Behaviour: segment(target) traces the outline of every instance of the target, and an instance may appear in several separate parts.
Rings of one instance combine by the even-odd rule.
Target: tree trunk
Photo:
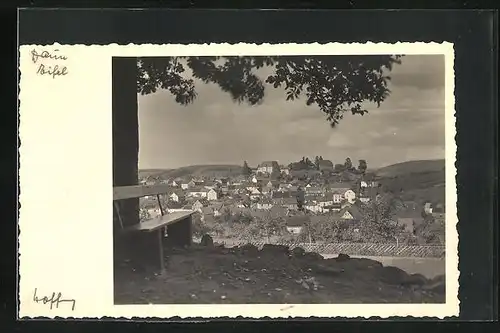
[[[138,124],[137,79],[137,62],[135,58],[122,58],[118,57],[112,59],[112,124],[113,128],[112,132],[113,152],[113,186],[117,186],[138,185],[138,161],[139,143]],[[125,227],[138,223],[139,219],[138,199],[131,199],[121,202],[121,208],[123,219],[123,223]]]
[[[138,124],[137,77],[137,62],[135,58],[125,58],[117,57],[112,59],[112,143],[113,165],[113,186],[117,186],[138,185],[138,157],[139,147]],[[128,199],[119,202],[121,216],[124,227],[139,223],[139,199]],[[114,252],[116,260],[128,256],[128,252],[135,242],[130,239],[124,237],[122,232],[121,227],[118,223],[114,223]],[[114,221],[118,221],[115,210],[113,216]]]

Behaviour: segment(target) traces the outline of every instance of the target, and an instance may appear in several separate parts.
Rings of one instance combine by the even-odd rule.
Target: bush
[[[421,224],[416,228],[415,233],[418,238],[422,240],[423,243],[428,244],[441,244],[441,245],[445,243],[445,224],[440,221],[435,221],[432,216],[427,216],[422,224]]]
[[[202,221],[199,215],[200,214],[197,214],[193,216],[192,225],[192,231],[194,236],[196,237],[200,237],[213,231],[210,227],[209,225]]]

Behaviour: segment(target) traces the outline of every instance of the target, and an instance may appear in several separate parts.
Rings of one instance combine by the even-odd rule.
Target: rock
[[[422,287],[422,289],[436,293],[441,294],[445,294],[446,284],[445,276],[443,275],[439,275],[434,278]]]
[[[289,247],[283,245],[265,244],[262,249],[261,252],[274,253],[279,253],[288,255],[289,253]]]
[[[350,259],[350,256],[346,254],[341,253],[339,254],[338,255],[336,259],[338,260],[336,261],[346,261]]]
[[[404,271],[396,267],[390,266],[386,266],[388,267],[384,267],[380,268],[379,273],[380,278],[382,282],[393,285],[402,285],[407,281],[409,280],[409,275]]]
[[[203,246],[212,248],[214,247],[214,243],[213,239],[210,235],[206,234],[202,237],[200,244]]]
[[[304,256],[305,252],[305,250],[303,248],[299,247],[294,247],[290,252],[290,254],[294,257],[300,257]]]
[[[408,286],[422,286],[428,283],[429,281],[426,277],[421,274],[410,274],[405,282],[404,280],[402,284]]]

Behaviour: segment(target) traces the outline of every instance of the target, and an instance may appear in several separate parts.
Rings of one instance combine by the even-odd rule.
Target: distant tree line
[[[320,163],[324,160],[322,156],[315,156],[314,161],[313,161],[307,157],[302,157],[302,159],[296,162],[293,162],[288,165],[289,169],[297,171],[302,170],[320,170]],[[343,164],[335,164],[334,171],[339,173],[341,172],[348,171],[353,173],[364,174],[367,169],[367,164],[366,160],[362,159],[358,161],[358,167],[356,168],[354,167],[351,159],[348,156]]]

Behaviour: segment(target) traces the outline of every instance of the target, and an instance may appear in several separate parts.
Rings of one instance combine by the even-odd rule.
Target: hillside
[[[423,160],[421,161],[412,161],[395,164],[381,168],[376,171],[377,178],[385,190],[400,194],[404,200],[413,200],[417,202],[423,203],[427,201],[444,203],[445,199],[445,160]]]
[[[440,172],[440,171],[444,172],[445,164],[445,160],[444,159],[440,160],[421,160],[409,161],[395,164],[383,167],[375,171],[376,175],[380,177],[394,177],[402,175],[406,175],[412,173],[417,173]]]
[[[195,165],[193,166],[188,166],[175,169],[168,169],[164,170],[158,169],[144,169],[139,171],[139,177],[154,176],[158,176],[162,178],[192,177],[213,177],[217,176],[221,177],[234,176],[241,175],[242,171],[242,167],[237,165]]]
[[[248,304],[265,303],[269,304],[383,303],[443,303],[445,299],[445,283],[444,276],[439,276],[429,279],[419,274],[409,274],[398,268],[384,265],[380,262],[368,259],[352,258],[345,255],[330,259],[324,259],[318,254],[305,252],[299,248],[292,250],[282,246],[270,245],[265,246],[260,250],[250,244],[240,247],[226,248],[217,246],[209,248],[194,245],[191,249],[165,250],[168,255],[166,261],[167,269],[161,276],[147,270],[131,270],[125,262],[117,268],[120,274],[115,274],[115,304],[211,304]]]

